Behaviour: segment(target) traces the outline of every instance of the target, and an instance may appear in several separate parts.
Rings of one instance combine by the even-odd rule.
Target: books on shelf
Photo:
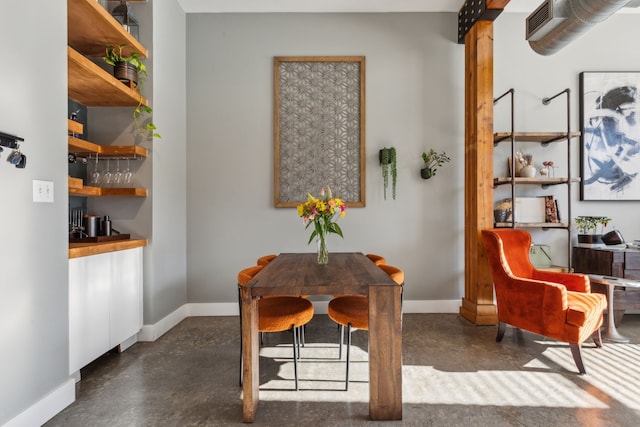
[[[553,195],[544,196],[545,204],[545,222],[550,223],[559,223],[560,221],[558,210],[557,200],[555,200]]]

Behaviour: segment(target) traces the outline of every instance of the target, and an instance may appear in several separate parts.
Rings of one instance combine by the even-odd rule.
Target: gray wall
[[[0,425],[5,423],[68,379],[68,318],[67,207],[66,117],[67,101],[66,86],[66,0],[38,2],[37,8],[30,2],[2,2],[0,8],[5,42],[0,44],[0,56],[5,59],[0,76],[0,131],[23,137],[22,149],[28,157],[26,169],[16,169],[5,161],[10,150],[6,149],[0,155],[0,200],[2,224],[0,235],[0,341],[4,345],[0,366]],[[32,203],[32,179],[54,181],[54,204]]]
[[[389,263],[400,266],[406,271],[406,298],[416,300],[458,299],[463,293],[463,119],[463,46],[455,44],[457,16],[450,14],[203,14],[187,15],[188,197],[188,301],[193,302],[237,302],[236,275],[241,268],[254,264],[258,256],[270,253],[314,250],[306,244],[309,236],[295,210],[273,208],[273,57],[281,55],[366,55],[366,207],[349,209],[346,217],[339,220],[345,238],[329,237],[329,251],[359,251],[385,254]],[[397,200],[383,199],[381,170],[377,162],[379,148],[394,145],[399,156]],[[453,159],[433,180],[420,179],[421,152],[430,149],[445,150]]]

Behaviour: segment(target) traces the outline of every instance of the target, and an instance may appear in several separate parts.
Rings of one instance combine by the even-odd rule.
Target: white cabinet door
[[[69,266],[69,362],[70,375],[76,372],[82,367],[139,332],[142,326],[143,248],[136,248],[126,250],[70,259]]]
[[[109,350],[109,339],[110,319],[108,302],[111,285],[111,254],[101,254],[88,257],[69,259],[69,372],[73,373],[105,352]]]
[[[110,306],[110,339],[111,347],[115,347],[140,331],[142,324],[142,288],[143,248],[135,248],[128,250],[113,252],[111,293]]]

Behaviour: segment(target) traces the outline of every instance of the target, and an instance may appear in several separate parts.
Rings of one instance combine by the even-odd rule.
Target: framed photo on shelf
[[[365,56],[331,57],[274,57],[274,160],[275,164],[274,207],[294,207],[307,200],[307,193],[317,193],[322,186],[329,185],[334,195],[339,197],[351,207],[365,207]]]
[[[640,72],[581,72],[580,77],[580,119],[581,141],[581,200],[640,200],[640,101],[639,97],[640,83]]]

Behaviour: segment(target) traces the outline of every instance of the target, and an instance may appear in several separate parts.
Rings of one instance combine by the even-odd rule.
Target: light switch
[[[33,203],[54,203],[54,183],[51,181],[33,180]]]

